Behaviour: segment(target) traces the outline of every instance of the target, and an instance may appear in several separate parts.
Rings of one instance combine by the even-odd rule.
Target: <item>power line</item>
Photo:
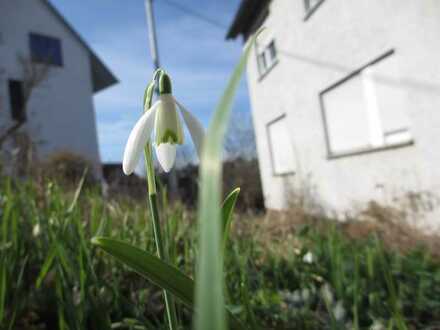
[[[221,23],[215,20],[205,16],[179,3],[169,0],[162,0],[162,2],[179,10],[190,16],[192,16],[206,23],[210,24],[210,25],[223,30],[223,31],[227,29],[229,27],[227,27]]]

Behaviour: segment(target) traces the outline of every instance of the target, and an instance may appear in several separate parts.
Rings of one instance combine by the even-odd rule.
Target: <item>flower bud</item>
[[[172,94],[172,85],[170,77],[165,73],[162,73],[159,78],[159,91],[160,95],[165,94]]]

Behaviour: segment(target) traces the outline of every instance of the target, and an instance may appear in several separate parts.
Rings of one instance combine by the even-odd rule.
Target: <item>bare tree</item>
[[[178,169],[183,168],[189,164],[191,164],[195,162],[197,158],[196,152],[195,151],[195,147],[189,144],[189,143],[185,143],[177,149],[176,161],[176,165],[174,166]]]
[[[6,129],[0,136],[0,150],[6,140],[14,135],[23,125],[26,121],[26,115],[28,111],[28,104],[33,92],[41,83],[47,79],[49,73],[50,65],[45,63],[37,63],[26,57],[18,53],[17,59],[21,67],[22,73],[22,83],[23,103],[23,107],[21,110],[23,114],[16,122]]]
[[[226,158],[231,160],[239,158],[250,159],[256,158],[256,144],[254,131],[250,113],[246,112],[235,112],[232,116],[228,129],[228,133],[226,135],[224,147],[226,154]]]

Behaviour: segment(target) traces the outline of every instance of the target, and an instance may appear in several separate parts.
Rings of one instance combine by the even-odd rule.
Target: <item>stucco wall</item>
[[[438,0],[366,0],[348,1],[326,0],[309,19],[304,20],[305,13],[302,0],[272,0],[270,7],[270,14],[264,24],[276,40],[278,51],[278,62],[264,78],[260,80],[255,56],[248,62],[248,79],[266,207],[276,209],[284,208],[288,201],[286,190],[305,184],[314,187],[317,199],[328,209],[343,212],[373,199],[387,202],[407,191],[421,191],[428,190],[440,195],[440,150],[437,146],[440,126],[440,4]],[[392,77],[405,92],[405,111],[410,120],[415,145],[400,148],[329,160],[327,156],[326,142],[319,99],[320,92],[358,68],[389,50],[394,48],[398,67],[398,77]],[[266,124],[281,114],[287,115],[291,144],[296,161],[296,174],[292,176],[272,176]],[[430,224],[440,227],[440,220],[431,217]]]
[[[3,37],[3,45],[0,45],[0,66],[4,71],[0,78],[0,86],[1,108],[0,119],[3,126],[11,122],[9,104],[7,79],[22,79],[22,69],[17,60],[18,53],[29,58],[29,33],[33,32],[57,38],[61,40],[63,59],[63,67],[52,66],[49,71],[48,78],[39,86],[34,91],[28,107],[28,121],[25,128],[37,144],[39,155],[43,158],[54,152],[67,150],[81,155],[89,160],[96,166],[96,170],[100,173],[100,159],[98,147],[95,117],[92,95],[92,85],[89,53],[68,30],[47,8],[40,0],[0,0],[0,31]]]

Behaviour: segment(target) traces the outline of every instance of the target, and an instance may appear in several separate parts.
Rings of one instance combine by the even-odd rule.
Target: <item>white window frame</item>
[[[410,127],[407,127],[390,131],[384,131],[381,125],[380,110],[377,105],[377,101],[373,81],[370,77],[370,68],[381,61],[396,53],[393,48],[382,55],[353,72],[346,77],[338,81],[322,91],[319,95],[323,123],[327,149],[327,158],[331,159],[385,150],[408,146],[414,144],[414,140],[411,131]],[[369,123],[373,124],[370,133],[370,145],[367,147],[362,147],[347,151],[332,151],[328,124],[324,99],[325,94],[340,86],[356,76],[357,78],[360,74],[364,82],[364,92],[366,95],[368,119]],[[406,134],[405,138],[395,138],[400,134]]]
[[[287,120],[286,114],[282,114],[269,122],[266,125],[267,140],[269,149],[269,153],[271,165],[272,173],[273,176],[286,176],[295,174],[294,151],[292,146],[288,143],[287,144],[288,147],[291,147],[292,157],[291,163],[287,170],[282,171],[278,171],[275,161],[274,155],[273,144],[271,136],[271,126],[283,120],[283,121]],[[289,138],[287,142],[290,142]],[[287,149],[286,152],[290,152]],[[288,131],[285,132],[288,134]]]
[[[325,0],[321,0],[315,1],[317,2],[312,5],[311,2],[313,0],[304,0],[304,4],[305,14],[304,20],[307,20],[322,4]]]
[[[278,62],[278,54],[276,41],[274,37],[266,38],[266,42],[261,42],[263,41],[257,39],[255,48],[256,54],[256,59],[258,70],[260,80],[264,78],[272,69]]]

